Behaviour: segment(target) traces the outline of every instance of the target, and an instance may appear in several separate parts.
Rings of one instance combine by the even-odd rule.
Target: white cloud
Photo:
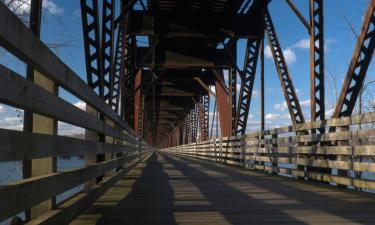
[[[287,64],[291,65],[295,63],[297,58],[296,59],[296,55],[295,52],[290,48],[286,48],[288,49],[283,50],[285,60]]]
[[[265,49],[264,54],[265,52],[265,57],[269,59],[273,57],[272,54],[271,50],[269,45],[266,45],[264,51]]]
[[[67,136],[71,136],[84,135],[86,129],[69,124],[59,121],[58,124],[58,135]]]
[[[284,110],[288,109],[288,107],[286,101],[283,101],[285,102],[275,104],[274,107],[276,109],[282,111],[286,111]],[[310,101],[308,98],[307,100],[301,101],[300,102],[300,106],[303,107],[310,107]]]
[[[64,11],[64,9],[60,7],[55,3],[51,0],[43,0],[43,1],[42,5],[43,9],[47,10],[48,13],[55,15],[61,15]]]
[[[292,46],[292,48],[306,49],[309,50],[310,48],[310,41],[307,37],[306,39],[302,39]]]
[[[25,15],[30,13],[30,8],[31,0],[4,0],[4,2],[9,8],[11,10],[16,14],[19,15]],[[61,15],[64,11],[64,9],[60,7],[52,0],[43,0],[42,4],[42,8],[48,12],[48,14],[59,15]]]
[[[86,103],[85,103],[83,101],[79,101],[73,105],[81,109],[82,110],[86,110]]]
[[[325,115],[326,119],[327,119],[331,118],[334,112],[335,108],[328,108],[330,109],[326,110]]]
[[[4,121],[10,123],[15,123],[20,122],[23,120],[19,117],[6,117],[5,116]]]
[[[296,55],[292,48],[290,47],[289,47],[285,49],[284,48],[283,53],[284,57],[287,64],[291,65],[295,63],[297,59]],[[269,45],[268,44],[265,48],[265,57],[269,59],[271,59],[273,58],[271,50]]]
[[[301,101],[300,103],[301,107],[310,107],[310,102],[311,102],[308,98],[308,100]]]
[[[22,118],[24,117],[20,117],[16,116],[18,117],[6,117],[1,120],[0,121],[0,128],[12,130],[23,130],[23,123]]]
[[[0,105],[0,113],[1,113],[5,112],[4,106]]]
[[[286,101],[282,102],[284,103],[278,103],[274,105],[274,108],[281,111],[285,111],[287,108],[288,107]]]

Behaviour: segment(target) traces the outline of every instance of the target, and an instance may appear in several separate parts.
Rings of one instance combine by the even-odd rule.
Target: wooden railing
[[[18,108],[86,129],[98,135],[104,136],[106,140],[83,140],[51,134],[46,134],[0,129],[0,162],[31,160],[61,156],[107,154],[105,161],[88,164],[82,168],[61,172],[54,172],[24,179],[0,187],[0,222],[15,215],[31,208],[66,191],[102,176],[102,181],[92,185],[88,188],[60,204],[56,205],[42,216],[30,221],[30,224],[67,224],[84,210],[117,181],[140,160],[148,156],[153,149],[134,133],[119,115],[108,105],[72,70],[68,67],[21,22],[4,4],[0,2],[0,46],[52,81],[57,86],[63,88],[83,101],[98,113],[94,115],[82,110],[32,81],[12,71],[4,65],[0,65],[0,102]]]
[[[375,143],[375,131],[374,127],[375,119],[375,113],[369,113],[350,117],[314,122],[274,129],[227,138],[219,138],[199,143],[188,144],[161,150],[169,152],[223,163],[291,177],[328,182],[332,184],[364,190],[375,190]],[[318,130],[325,129],[321,134]]]

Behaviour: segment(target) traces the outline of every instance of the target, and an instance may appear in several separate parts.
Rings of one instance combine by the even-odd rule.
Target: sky
[[[359,35],[364,13],[370,0],[330,0],[325,2],[324,14],[325,20],[325,58],[326,90],[326,114],[328,119],[331,114],[339,92],[355,47],[356,39],[349,25],[353,26],[355,30]],[[310,100],[309,80],[310,75],[309,42],[307,30],[293,13],[284,0],[274,0],[270,3],[269,8],[288,66],[301,105],[303,109],[306,120],[310,120]],[[57,43],[63,43],[68,46],[54,50],[57,55],[85,81],[86,77],[79,0],[43,0],[43,16],[41,32],[41,38],[43,42],[51,46]],[[265,66],[265,95],[266,127],[270,128],[290,125],[291,121],[288,112],[272,57],[267,47]],[[22,111],[0,104],[0,128],[15,129],[22,129]],[[260,112],[259,85],[259,69],[258,69],[248,123],[248,133],[259,129]],[[22,75],[25,75],[25,65],[2,50],[0,54],[0,63]],[[60,123],[59,132],[64,135],[68,135],[76,133],[82,133],[83,129]],[[64,90],[60,90],[60,96],[84,110],[85,104]],[[308,20],[308,0],[293,0],[304,16]],[[240,40],[238,46],[238,66],[242,68],[244,54],[245,40]],[[367,76],[367,81],[374,80],[373,65],[371,65]],[[366,97],[372,102],[371,86]],[[213,98],[210,110],[213,111]],[[20,9],[27,11],[27,7]]]

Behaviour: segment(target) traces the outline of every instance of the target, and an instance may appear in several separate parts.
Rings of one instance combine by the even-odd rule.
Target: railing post
[[[278,172],[278,158],[276,152],[277,152],[278,144],[278,134],[277,132],[273,134],[272,135],[272,149],[270,157],[271,161],[272,170],[272,174],[277,174]]]
[[[241,137],[239,141],[240,141],[241,156],[242,164],[243,162],[243,167],[246,168],[246,151],[245,144],[244,139],[245,141],[245,135],[241,135]]]

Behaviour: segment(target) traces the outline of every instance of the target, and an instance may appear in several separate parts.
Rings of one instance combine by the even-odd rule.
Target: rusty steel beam
[[[375,0],[371,0],[370,4],[368,8],[362,25],[361,34],[358,39],[354,53],[351,60],[341,92],[340,96],[333,115],[333,118],[337,118],[341,117],[350,116],[353,111],[359,94],[365,80],[366,74],[370,63],[374,53],[375,45],[375,17],[374,13],[375,7]]]
[[[311,26],[310,31],[310,80],[311,87],[310,89],[311,99],[311,121],[321,120],[325,120],[325,98],[324,65],[324,28],[323,5],[323,0],[309,0],[310,14],[310,22]]]
[[[232,39],[228,44],[228,53],[232,59],[234,64],[230,70],[229,69],[230,75],[230,81],[229,92],[231,93],[231,97],[232,121],[232,132],[234,135],[235,131],[236,124],[237,106],[237,70],[239,70],[237,64],[237,41],[236,39]]]
[[[115,12],[115,0],[103,0],[102,16],[102,20],[101,22],[102,26],[101,33],[102,31],[101,42],[102,65],[103,71],[103,83],[104,99],[109,103],[107,104],[112,104],[112,99],[114,80],[114,67],[113,63],[114,57],[114,34],[115,26],[114,28]]]
[[[265,16],[266,34],[271,50],[275,64],[279,77],[283,91],[284,96],[286,100],[288,108],[293,124],[304,123],[305,121],[303,114],[293,83],[291,79],[283,53],[279,42],[276,33],[271,17],[268,10],[266,10]]]
[[[265,52],[264,46],[265,48],[264,41],[265,41],[263,37],[262,39],[260,49],[260,58],[261,62],[260,63],[260,106],[261,116],[260,114],[261,120],[261,131],[264,131],[265,129],[265,100],[264,96],[265,92],[264,85],[264,75],[265,71],[264,60],[264,50]]]
[[[134,99],[134,116],[133,114],[134,119],[133,124],[134,122],[134,129],[139,133],[137,134],[142,135],[142,126],[143,102],[143,98],[141,94],[141,89],[137,89],[135,92]],[[136,73],[134,81],[134,86],[137,87],[141,85],[142,79],[142,69],[141,69]]]
[[[302,23],[305,27],[309,33],[311,32],[310,25],[308,21],[306,20],[302,14],[294,4],[291,0],[286,0],[287,3],[292,10]]]
[[[104,89],[103,70],[101,49],[100,38],[100,26],[99,17],[98,0],[81,0],[80,2],[81,8],[82,24],[84,40],[84,45],[86,62],[87,80],[88,84],[92,89],[98,93],[100,97],[104,97]]]
[[[260,45],[261,39],[248,39],[247,44],[245,58],[244,67],[243,71],[241,75],[241,86],[239,94],[238,105],[236,116],[236,133],[237,135],[241,134],[245,134],[248,117],[253,89],[258,59]]]
[[[119,108],[120,97],[121,93],[120,94],[121,88],[121,83],[123,78],[121,72],[121,68],[123,63],[124,49],[125,48],[124,44],[124,33],[126,33],[126,28],[124,28],[124,26],[125,20],[120,26],[117,35],[117,39],[115,55],[114,62],[114,68],[113,75],[111,79],[112,86],[111,99],[111,104],[116,112],[118,112]]]
[[[225,88],[225,86],[220,81],[225,79],[224,78],[223,72],[224,71],[221,70],[217,71],[218,77],[215,77],[215,86],[217,102],[218,113],[220,121],[221,136],[226,137],[230,137],[231,135],[231,130],[232,132],[231,125],[232,125],[231,120],[232,116],[231,115],[231,107],[229,98],[229,94]]]
[[[209,117],[209,96],[207,95],[200,97],[198,105],[198,115],[199,121],[200,137],[200,141],[204,141],[208,139]]]

